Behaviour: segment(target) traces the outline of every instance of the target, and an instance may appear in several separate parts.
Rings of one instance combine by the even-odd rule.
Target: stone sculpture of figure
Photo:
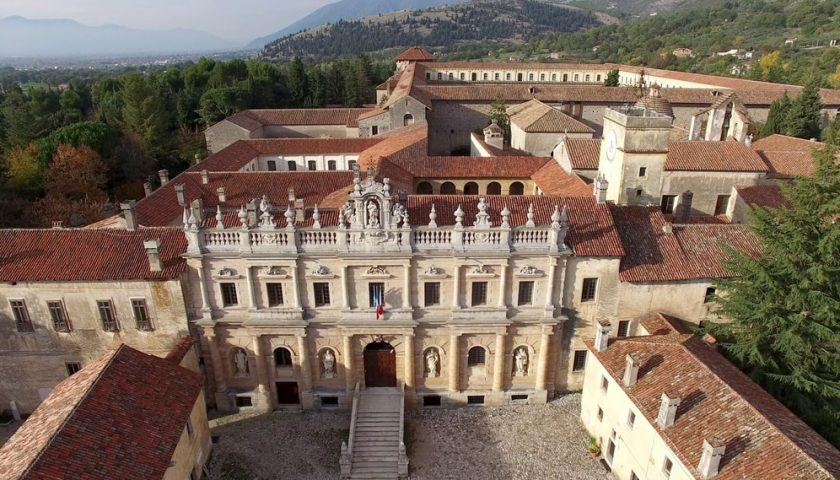
[[[344,207],[344,215],[346,220],[348,224],[352,226],[355,222],[355,210],[352,202],[348,202]]]
[[[516,351],[514,355],[515,361],[515,375],[520,376],[526,376],[528,367],[528,353],[524,347],[519,347]]]
[[[439,377],[439,356],[437,350],[432,348],[427,351],[425,356],[426,364],[426,369],[427,377],[434,378]]]
[[[380,228],[379,209],[375,202],[369,201],[367,205],[368,216],[368,220],[367,225],[373,228]]]
[[[236,370],[236,376],[248,376],[248,361],[246,352],[241,348],[236,351],[234,355],[234,359]]]
[[[322,357],[322,361],[324,372],[324,378],[335,378],[336,374],[335,365],[335,356],[331,349],[326,349]]]

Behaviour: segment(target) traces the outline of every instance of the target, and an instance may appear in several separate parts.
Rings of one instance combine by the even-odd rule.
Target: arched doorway
[[[456,194],[456,188],[453,182],[445,182],[441,185],[440,192],[443,195],[452,195]]]
[[[408,113],[407,112],[404,116],[404,126],[409,126],[414,124],[414,119],[412,114]]]
[[[469,182],[465,184],[464,189],[464,195],[478,195],[479,193],[479,188],[477,183],[475,182]]]
[[[487,194],[490,195],[501,195],[501,184],[497,182],[492,182],[487,185]]]
[[[425,182],[420,182],[417,186],[417,194],[422,195],[429,195],[433,194],[433,189],[432,185],[428,182],[423,181]]]
[[[365,385],[367,388],[376,387],[394,387],[397,385],[396,378],[396,356],[394,348],[388,343],[383,341],[369,343],[364,350],[364,359]]]
[[[515,182],[510,185],[509,190],[509,194],[512,195],[523,195],[524,193],[524,185],[520,182]]]

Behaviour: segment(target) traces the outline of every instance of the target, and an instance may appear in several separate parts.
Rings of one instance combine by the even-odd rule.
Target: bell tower
[[[673,119],[650,109],[634,107],[607,108],[604,117],[604,134],[600,151],[598,175],[606,179],[608,183],[606,199],[618,205],[645,205],[658,203],[661,192],[662,176],[667,154]]]

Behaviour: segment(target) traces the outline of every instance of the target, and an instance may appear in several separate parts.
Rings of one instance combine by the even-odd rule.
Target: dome
[[[663,115],[674,118],[673,109],[669,101],[661,96],[660,86],[654,84],[649,90],[648,94],[642,97],[636,102],[635,107],[654,111]]]

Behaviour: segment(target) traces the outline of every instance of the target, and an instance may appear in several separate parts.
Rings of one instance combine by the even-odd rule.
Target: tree
[[[171,138],[170,130],[171,124],[171,117],[162,98],[147,84],[143,78],[137,75],[129,75],[124,78],[122,83],[121,96],[124,105],[123,112],[123,122],[125,127],[139,135],[146,147],[153,156],[165,156],[168,152],[168,148]]]
[[[787,115],[785,132],[787,135],[807,139],[819,137],[821,128],[821,112],[822,106],[819,89],[820,84],[819,79],[815,78],[808,83],[803,89],[795,101],[793,101]]]
[[[56,130],[48,136],[37,141],[39,159],[42,170],[47,168],[60,144],[65,144],[77,147],[88,146],[102,156],[106,156],[110,154],[117,142],[118,134],[114,129],[105,123],[95,122],[78,122]]]
[[[814,177],[796,179],[791,186],[782,185],[783,194],[791,206],[786,209],[757,209],[752,216],[750,227],[763,245],[763,253],[756,258],[730,250],[727,267],[735,276],[717,283],[722,294],[717,299],[719,312],[732,322],[711,325],[708,330],[720,340],[725,352],[760,384],[834,444],[840,446],[840,221],[840,168],[835,161],[836,147],[814,154],[818,165]]]
[[[225,87],[207,90],[201,97],[199,104],[199,113],[205,126],[208,126],[246,108],[248,101],[248,92],[239,87]]]
[[[35,196],[40,190],[42,186],[43,178],[41,166],[39,160],[39,153],[38,148],[34,143],[24,147],[15,147],[6,155],[6,173],[8,186],[19,195],[30,197]]]
[[[288,76],[287,84],[291,98],[295,105],[303,105],[309,93],[309,86],[304,64],[300,58],[295,57],[292,63]]]
[[[104,190],[106,182],[106,168],[99,155],[87,146],[78,148],[68,145],[59,145],[51,164],[44,174],[46,196],[35,204],[34,210],[42,225],[48,226],[54,221],[62,221],[64,225],[74,227],[90,224],[102,218],[103,208],[108,196]]]
[[[510,121],[507,112],[507,108],[504,100],[499,94],[491,105],[491,108],[489,116],[491,122],[495,122],[504,131],[505,141],[509,143],[511,134],[510,129]]]
[[[760,137],[764,137],[776,134],[784,134],[787,129],[787,120],[792,102],[786,90],[781,98],[773,101],[769,110],[767,120],[762,127],[759,133]]]
[[[615,87],[619,86],[619,77],[620,71],[615,69],[609,71],[605,79],[604,85],[608,87]]]

